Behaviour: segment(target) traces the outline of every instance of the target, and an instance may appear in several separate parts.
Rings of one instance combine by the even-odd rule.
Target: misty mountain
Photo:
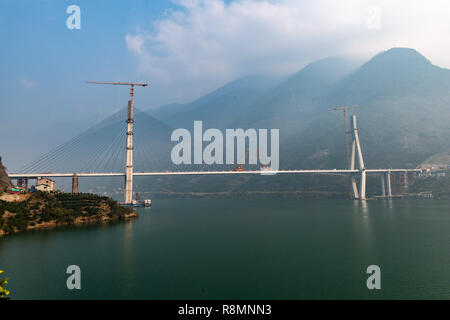
[[[202,120],[206,127],[223,128],[227,127],[237,119],[266,92],[278,84],[283,79],[278,77],[249,76],[244,78],[233,81],[226,85],[192,102],[184,104],[173,104],[149,110],[148,113],[175,128],[192,128],[193,120]]]
[[[348,117],[354,112],[358,117],[358,124],[363,151],[367,167],[415,167],[432,155],[450,151],[450,70],[436,66],[415,50],[407,48],[393,48],[377,55],[362,65],[350,60],[335,58],[320,60],[309,65],[277,85],[258,92],[251,103],[233,106],[241,111],[235,114],[218,111],[214,106],[226,105],[221,102],[222,95],[215,95],[215,104],[210,109],[207,118],[209,123],[214,123],[214,115],[217,110],[217,122],[230,128],[280,128],[280,168],[342,168],[346,167],[344,124],[342,112],[332,111],[333,106],[366,106],[360,109],[350,110]],[[284,177],[270,178],[253,177],[237,178],[232,181],[218,177],[213,178],[218,190],[278,189],[305,187],[323,188],[318,179]],[[193,120],[205,120],[192,104],[190,109],[183,109],[187,106],[177,106],[189,129]],[[212,178],[200,178],[195,180],[211,186]],[[324,190],[335,190],[338,183]],[[171,121],[168,114],[164,121]],[[183,185],[189,189],[187,180]],[[206,101],[203,108],[209,107]]]
[[[378,54],[359,67],[357,62],[341,58],[323,59],[310,64],[276,86],[259,86],[257,90],[249,89],[251,81],[236,81],[190,104],[168,107],[164,114],[164,106],[154,114],[160,116],[163,121],[191,128],[193,120],[203,120],[208,127],[247,128],[280,128],[280,167],[329,168],[346,167],[344,124],[342,112],[332,111],[335,106],[366,106],[350,111],[357,114],[364,154],[368,167],[414,167],[433,154],[449,150],[450,96],[450,70],[435,66],[417,51],[407,48],[394,48]],[[242,93],[241,99],[233,100],[229,96],[239,96],[238,92]],[[168,111],[175,111],[176,115]]]
[[[364,154],[368,167],[414,167],[433,154],[450,150],[450,70],[435,66],[415,50],[403,48],[395,48],[379,54],[349,75],[338,81],[328,93],[325,100],[328,106],[356,105],[368,107],[354,110],[358,117],[358,124]],[[320,116],[312,121],[307,128],[294,135],[288,145],[296,144],[295,150],[302,154],[294,162],[307,166],[320,165],[326,167],[346,164],[338,159],[345,159],[343,125],[339,128],[335,125],[343,122],[342,115],[324,111]],[[313,156],[320,153],[320,157]]]
[[[280,168],[342,168],[346,166],[344,123],[342,112],[331,110],[338,106],[365,106],[349,111],[358,115],[358,125],[366,166],[370,168],[391,167],[415,167],[434,154],[450,151],[450,70],[436,66],[415,50],[404,48],[394,48],[381,53],[361,65],[356,62],[339,58],[322,59],[311,64],[284,80],[260,77],[250,77],[234,81],[205,96],[190,103],[169,105],[150,111],[151,115],[144,112],[136,112],[135,127],[135,170],[212,170],[210,165],[182,167],[171,164],[170,151],[175,143],[170,141],[172,129],[182,127],[191,129],[194,120],[204,120],[204,127],[231,128],[280,128]],[[151,179],[136,179],[139,189],[154,192],[182,191],[187,192],[266,190],[318,190],[322,192],[345,191],[346,178],[338,177],[277,176],[273,177],[246,176],[224,177],[162,177]],[[101,159],[98,154],[104,154],[98,146],[106,148],[115,144],[114,139],[123,144],[111,149],[118,159],[108,161],[106,167],[111,166],[111,171],[123,171],[125,140],[120,134],[125,134],[126,109],[124,109],[77,138],[83,146],[59,162],[70,168],[74,162],[81,166],[88,159]]]
[[[276,87],[268,91],[258,99],[258,101],[249,107],[240,119],[236,119],[232,122],[234,126],[270,128],[282,128],[282,134],[286,137],[293,133],[298,132],[301,127],[309,122],[320,114],[329,107],[324,99],[327,93],[338,80],[347,75],[356,69],[360,63],[352,60],[334,57],[320,60],[310,64],[290,77],[285,81]]]

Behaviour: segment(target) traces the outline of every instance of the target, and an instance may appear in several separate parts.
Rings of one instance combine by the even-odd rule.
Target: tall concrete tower
[[[87,81],[87,83],[99,84],[120,85],[126,85],[130,86],[130,99],[128,102],[128,116],[127,121],[126,154],[125,177],[125,204],[131,204],[133,200],[132,198],[133,192],[133,125],[134,121],[133,116],[133,104],[134,90],[134,86],[140,86],[145,87],[148,85],[144,83],[134,83],[112,82],[97,82]]]
[[[124,198],[126,204],[132,203],[133,187],[133,121],[134,123],[133,114],[133,101],[134,89],[132,85],[130,93],[131,98],[128,102],[128,109],[127,130],[126,137],[127,141],[126,148],[126,156],[125,179],[125,200]]]
[[[358,156],[358,167],[361,173],[361,177],[359,193],[356,185],[356,181],[354,176],[352,176],[351,181],[353,193],[354,198],[364,200],[366,199],[366,170],[362,153],[359,137],[356,121],[356,115],[352,115],[351,120],[351,124],[353,137],[352,144],[352,151],[351,158],[350,169],[355,169],[355,163],[356,153]]]

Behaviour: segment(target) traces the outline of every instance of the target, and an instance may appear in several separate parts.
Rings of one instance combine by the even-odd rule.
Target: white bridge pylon
[[[381,197],[392,197],[391,180],[391,172],[398,172],[404,173],[413,172],[421,172],[421,169],[382,169],[376,170],[366,169],[362,152],[356,120],[356,115],[352,115],[351,120],[352,143],[351,148],[350,170],[354,172],[355,169],[360,175],[360,185],[358,190],[355,174],[356,173],[351,173],[351,190],[354,199],[366,200],[366,183],[367,173],[381,173]],[[357,158],[358,169],[355,168],[356,156]]]
[[[351,183],[352,191],[354,199],[358,199],[365,200],[366,198],[366,170],[365,166],[361,147],[359,137],[356,120],[356,115],[352,115],[351,119],[352,137],[351,157],[350,166],[349,170],[355,170],[356,155],[358,155],[358,168],[361,175],[361,178],[359,192],[357,187],[356,180],[354,175],[351,176]]]

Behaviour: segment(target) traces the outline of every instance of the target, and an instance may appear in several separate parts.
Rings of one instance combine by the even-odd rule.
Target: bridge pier
[[[22,178],[18,178],[17,181],[17,185],[18,187],[22,187],[26,189],[28,188],[28,178],[26,177]]]
[[[74,173],[74,174],[72,178],[72,194],[77,194],[78,192],[78,175]]]
[[[386,197],[386,184],[384,174],[383,174],[380,176],[381,180],[381,195],[382,197]]]
[[[392,197],[392,193],[391,178],[391,173],[389,170],[386,174],[386,179],[387,195],[388,197]]]
[[[359,199],[359,193],[355,177],[353,174],[351,177],[351,182],[353,197],[353,199]]]
[[[366,200],[366,172],[364,168],[361,172],[360,190],[360,200]]]
[[[403,172],[403,176],[404,180],[403,183],[404,187],[404,191],[408,191],[407,190],[409,187],[409,181],[408,174],[406,171],[404,174]]]

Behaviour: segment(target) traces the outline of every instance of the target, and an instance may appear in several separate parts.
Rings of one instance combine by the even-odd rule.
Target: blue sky
[[[2,89],[2,105],[11,104],[16,108],[26,108],[27,114],[31,118],[40,113],[39,108],[30,108],[25,106],[30,102],[42,104],[57,114],[67,114],[67,110],[60,106],[77,95],[84,98],[77,103],[98,103],[106,97],[95,99],[106,91],[112,91],[111,88],[93,88],[84,84],[84,80],[121,80],[138,78],[135,58],[128,50],[125,44],[125,35],[141,27],[151,28],[152,20],[162,17],[166,9],[172,6],[170,2],[162,1],[133,1],[133,7],[128,6],[130,2],[114,2],[113,7],[110,1],[76,1],[81,8],[82,20],[82,30],[67,30],[66,25],[66,8],[74,1],[5,1],[1,2],[0,23],[0,36],[2,40],[0,81]],[[90,99],[84,99],[88,94]]]
[[[138,75],[136,58],[129,51],[125,43],[125,35],[140,28],[152,29],[152,20],[164,17],[166,11],[175,6],[169,1],[67,1],[36,0],[22,1],[9,1],[1,0],[0,5],[0,37],[2,44],[0,52],[0,117],[1,121],[0,136],[9,138],[0,140],[0,149],[7,165],[14,167],[17,159],[38,153],[64,141],[125,105],[127,100],[127,89],[105,86],[93,86],[84,84],[86,80],[112,81],[147,80],[145,76]],[[74,3],[81,7],[81,30],[70,30],[66,28],[66,8]],[[146,109],[146,104],[140,100],[141,92],[137,92],[136,102]],[[29,146],[29,151],[16,149],[17,143]],[[28,140],[38,138],[31,146]],[[55,128],[58,134],[54,135],[51,128]]]
[[[450,2],[446,0],[435,0],[432,5],[424,0],[412,0],[405,2],[386,0],[317,0],[139,0],[127,1],[87,0],[0,0],[0,154],[12,169],[65,141],[126,105],[129,90],[124,87],[86,85],[85,80],[112,81],[140,81],[149,83],[149,87],[136,89],[136,107],[144,110],[175,102],[188,102],[240,77],[258,74],[293,74],[310,62],[330,56],[344,56],[367,59],[379,52],[394,47],[408,47],[416,49],[436,64],[443,67],[450,67],[450,42],[444,41],[450,32]],[[68,30],[66,8],[74,3],[81,8],[81,30]]]

